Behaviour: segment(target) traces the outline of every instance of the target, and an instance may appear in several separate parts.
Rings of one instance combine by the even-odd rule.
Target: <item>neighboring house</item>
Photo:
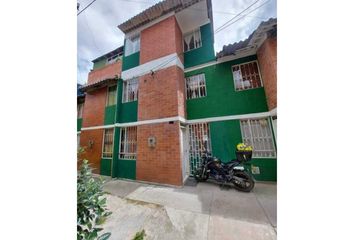
[[[81,84],[77,84],[77,146],[79,149],[80,143],[80,137],[82,122],[82,116],[85,99],[85,93],[80,90],[80,89],[82,86]]]
[[[124,51],[121,47],[95,60],[93,70],[89,73],[88,83],[79,89],[86,92],[80,139],[80,146],[87,146],[86,155],[99,174],[150,182],[177,185],[181,185],[200,163],[202,150],[206,148],[223,161],[228,161],[235,158],[235,145],[240,142],[246,142],[254,146],[254,158],[251,168],[256,180],[276,181],[276,144],[272,116],[276,116],[276,18],[263,23],[244,41],[226,46],[215,56],[214,52],[213,21],[211,0],[198,0],[178,1],[167,0],[160,2],[118,26],[125,35]]]

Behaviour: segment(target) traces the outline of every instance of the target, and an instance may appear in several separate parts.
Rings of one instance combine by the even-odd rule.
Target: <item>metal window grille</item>
[[[210,135],[209,124],[207,123],[199,123],[197,124],[192,124],[188,126],[189,136],[189,155],[191,174],[193,174],[195,170],[195,169],[199,167],[201,163],[201,159],[202,155],[205,150],[211,152],[211,144]]]
[[[123,102],[127,102],[136,101],[138,98],[138,90],[139,80],[138,78],[134,78],[129,80],[128,80],[124,82],[123,91]]]
[[[114,129],[112,128],[108,129],[105,129],[104,134],[104,143],[102,155],[103,158],[112,158],[113,154],[113,141]]]
[[[113,63],[114,63],[119,59],[122,54],[115,54],[115,55],[108,57],[106,61],[106,65]]]
[[[187,99],[191,99],[198,98],[206,96],[206,86],[205,75],[203,74],[199,74],[197,75],[191,76],[186,78],[186,97]]]
[[[128,56],[136,52],[140,51],[140,34],[136,34],[138,35],[130,36],[132,37],[126,39],[125,46],[125,56]]]
[[[253,146],[253,157],[275,157],[276,155],[275,147],[274,145],[272,133],[269,122],[269,119],[266,118],[262,119],[256,119],[240,120],[241,129],[242,137],[244,143]]]
[[[237,91],[256,88],[261,87],[262,85],[258,66],[257,61],[253,61],[246,63],[232,66],[233,77],[234,81],[235,89]]]
[[[82,118],[83,109],[84,103],[81,103],[77,105],[77,118]]]
[[[184,52],[188,51],[201,47],[202,45],[201,37],[200,28],[197,29],[191,32],[184,35]]]
[[[116,100],[117,86],[115,85],[116,86],[112,86],[108,88],[108,93],[107,106],[115,105],[116,104]]]
[[[135,126],[133,127],[129,127],[121,128],[120,143],[120,151],[119,158],[122,159],[127,159],[131,160],[132,159],[136,159],[137,145],[137,127]]]

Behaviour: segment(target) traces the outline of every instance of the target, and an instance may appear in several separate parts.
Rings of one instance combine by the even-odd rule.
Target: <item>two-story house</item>
[[[89,74],[88,83],[80,89],[86,93],[82,114],[82,120],[78,120],[80,146],[86,146],[86,157],[96,169],[97,173],[114,177],[174,185],[181,185],[200,163],[202,151],[206,148],[225,162],[235,158],[235,145],[242,141],[254,146],[254,159],[250,167],[257,180],[276,181],[276,144],[274,134],[272,115],[276,115],[276,71],[276,18],[263,23],[244,41],[226,46],[215,57],[214,48],[213,21],[211,0],[197,0],[179,1],[165,0],[154,5],[118,26],[125,35],[124,46],[94,60],[93,70]]]

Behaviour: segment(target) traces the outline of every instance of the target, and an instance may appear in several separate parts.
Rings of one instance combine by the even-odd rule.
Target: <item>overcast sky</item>
[[[77,25],[78,34],[77,43],[77,68],[78,72],[77,79],[78,83],[86,83],[88,74],[93,65],[91,61],[96,58],[122,45],[124,41],[124,34],[116,27],[121,23],[125,21],[161,0],[97,0],[93,4],[78,16]],[[256,4],[244,13],[245,16],[224,30],[215,35],[215,43],[214,47],[216,52],[220,51],[223,45],[230,44],[247,38],[257,27],[261,22],[277,16],[276,9],[276,0],[260,0]],[[257,0],[212,0],[214,27],[215,30]],[[80,4],[80,10],[93,0],[77,0]],[[267,3],[255,11],[251,11],[266,2]]]

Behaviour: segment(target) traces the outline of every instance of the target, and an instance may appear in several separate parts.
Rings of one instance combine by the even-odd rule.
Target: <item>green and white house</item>
[[[277,165],[276,122],[276,109],[269,109],[263,76],[259,62],[259,50],[263,43],[269,36],[270,31],[276,29],[276,18],[263,23],[244,41],[227,46],[217,55],[214,51],[214,44],[212,16],[209,16],[209,22],[198,27],[196,31],[183,35],[184,43],[184,66],[187,118],[178,120],[187,128],[185,139],[188,145],[189,173],[192,174],[200,159],[202,142],[207,140],[207,146],[211,151],[213,155],[225,162],[235,158],[235,145],[242,142],[252,145],[254,150],[253,159],[248,165],[256,180],[263,181],[277,181]],[[128,99],[132,94],[137,96],[138,86],[133,82],[119,80],[108,86],[108,98],[112,98],[105,108],[104,124],[103,149],[110,149],[106,155],[104,150],[100,164],[100,173],[108,176],[131,179],[136,179],[136,162],[134,158],[128,161],[122,151],[127,145],[129,141],[124,135],[128,136],[128,132],[132,130],[138,121],[138,100],[134,98]],[[122,61],[122,72],[139,66],[140,48],[140,39],[125,39],[124,52],[128,50],[133,53],[128,55],[123,53],[120,57]],[[99,70],[107,60],[108,56],[101,56],[98,61],[94,61],[93,70]],[[134,140],[134,134],[130,135]]]

